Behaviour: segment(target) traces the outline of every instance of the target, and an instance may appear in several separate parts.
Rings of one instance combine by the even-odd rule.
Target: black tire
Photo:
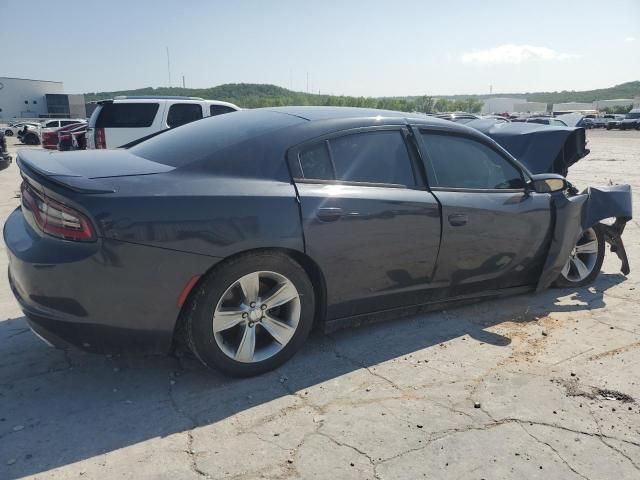
[[[5,135],[9,137],[13,136],[14,134],[12,130],[10,129],[8,129],[5,131]]]
[[[579,281],[573,281],[567,278],[561,273],[552,284],[553,287],[560,288],[573,288],[582,287],[591,284],[596,279],[600,272],[604,260],[605,252],[605,243],[604,236],[601,229],[597,225],[592,228],[597,239],[597,255],[595,263],[589,275],[585,278]]]
[[[218,370],[228,375],[238,377],[247,377],[261,374],[276,368],[292,357],[302,346],[312,329],[314,319],[315,303],[313,286],[304,269],[292,258],[280,252],[267,251],[246,253],[227,261],[216,267],[205,277],[191,297],[184,318],[184,332],[187,345],[196,357],[207,367]],[[294,334],[285,346],[277,353],[266,360],[249,363],[244,363],[233,359],[222,350],[216,341],[213,330],[213,315],[219,302],[229,287],[244,276],[259,271],[274,272],[285,277],[293,283],[299,293],[300,303],[300,317]]]

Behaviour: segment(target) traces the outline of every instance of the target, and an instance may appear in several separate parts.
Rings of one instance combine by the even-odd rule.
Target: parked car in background
[[[9,167],[12,162],[12,157],[8,153],[7,149],[5,136],[4,132],[0,131],[0,171],[5,169]]]
[[[594,117],[592,121],[592,128],[606,128],[607,122],[608,119],[604,117]]]
[[[75,122],[59,128],[54,127],[50,127],[45,129],[41,129],[41,133],[40,135],[43,148],[55,150],[58,149],[59,138],[59,134],[62,132],[68,131],[76,128],[81,127],[86,129],[86,122]]]
[[[567,127],[568,125],[563,121],[552,117],[546,116],[533,116],[525,119],[525,123],[534,123],[553,126],[560,126]]]
[[[206,100],[197,97],[143,96],[130,96],[126,97],[117,97],[112,100],[99,101],[88,123],[87,135],[87,149],[108,149],[120,147],[158,132],[183,125],[201,118],[234,112],[240,109],[236,105],[226,102]]]
[[[17,137],[20,142],[27,145],[39,145],[41,140],[40,139],[40,126],[38,125],[25,124],[17,133]]]
[[[41,124],[37,122],[24,122],[16,122],[8,124],[4,129],[4,132],[6,136],[10,137],[18,134],[19,131],[23,129],[25,125],[36,127],[37,129]]]
[[[624,121],[625,115],[621,114],[607,114],[603,117],[607,119],[606,127],[607,131],[615,128],[619,128],[620,124],[620,123],[623,119]]]
[[[249,376],[275,369],[300,349],[314,326],[328,330],[359,323],[438,309],[452,303],[545,289],[552,284],[573,289],[591,283],[599,274],[608,241],[623,256],[622,231],[631,214],[631,193],[629,185],[597,187],[578,194],[560,174],[533,174],[492,139],[471,128],[431,117],[381,110],[321,107],[288,107],[242,111],[231,115],[204,119],[158,135],[127,149],[50,154],[36,149],[21,149],[17,162],[23,176],[21,203],[4,224],[4,241],[9,258],[9,283],[33,331],[56,346],[74,345],[93,352],[166,351],[183,340],[201,362],[231,375]],[[552,164],[555,153],[527,136],[514,136],[543,164]],[[552,129],[520,124],[519,129],[543,131],[541,139]],[[599,222],[616,216],[612,226]],[[496,128],[510,129],[513,124],[499,124]]]
[[[638,109],[633,109],[628,113],[626,114],[624,119],[620,121],[619,126],[620,130],[635,129],[640,129],[640,108]]]
[[[59,151],[80,150],[86,150],[86,136],[87,124],[78,124],[58,130],[58,141],[57,148]]]
[[[594,121],[592,118],[584,117],[582,119],[577,122],[575,126],[580,127],[587,129],[591,129],[594,128]]]

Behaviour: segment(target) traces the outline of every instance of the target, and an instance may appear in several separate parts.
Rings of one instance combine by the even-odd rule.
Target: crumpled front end
[[[610,246],[610,250],[618,255],[621,262],[621,272],[626,275],[630,272],[629,264],[622,238],[626,224],[632,217],[632,194],[630,185],[616,185],[601,187],[590,187],[576,195],[558,194],[552,199],[555,218],[553,235],[548,256],[537,286],[537,292],[546,288],[559,276],[562,269],[568,260],[572,249],[583,231],[598,224],[603,231],[605,240]],[[613,223],[601,223],[604,219],[616,218]]]

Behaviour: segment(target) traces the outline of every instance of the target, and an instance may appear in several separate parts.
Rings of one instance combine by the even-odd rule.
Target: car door
[[[406,143],[407,130],[399,126],[351,130],[320,139],[289,151],[289,161],[299,197],[306,251],[322,270],[326,280],[328,315],[330,320],[354,315],[427,302],[440,241],[440,220],[438,203],[420,179],[415,149]]]
[[[541,272],[550,240],[551,226],[550,195],[532,192],[526,188],[525,173],[508,155],[491,142],[480,137],[425,130],[420,130],[419,137],[430,188],[441,204],[443,224],[441,245],[434,282],[449,285],[448,296],[452,297],[484,291],[535,284]]]

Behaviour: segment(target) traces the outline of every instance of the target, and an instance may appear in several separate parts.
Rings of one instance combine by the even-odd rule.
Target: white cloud
[[[472,64],[519,64],[529,61],[550,61],[565,60],[574,56],[566,53],[558,52],[550,48],[525,45],[506,44],[500,46],[483,50],[476,50],[469,52],[463,54],[460,59],[463,63]]]
[[[624,39],[625,44],[626,43],[631,43],[635,41],[636,39],[636,38],[632,36],[629,36]]]

